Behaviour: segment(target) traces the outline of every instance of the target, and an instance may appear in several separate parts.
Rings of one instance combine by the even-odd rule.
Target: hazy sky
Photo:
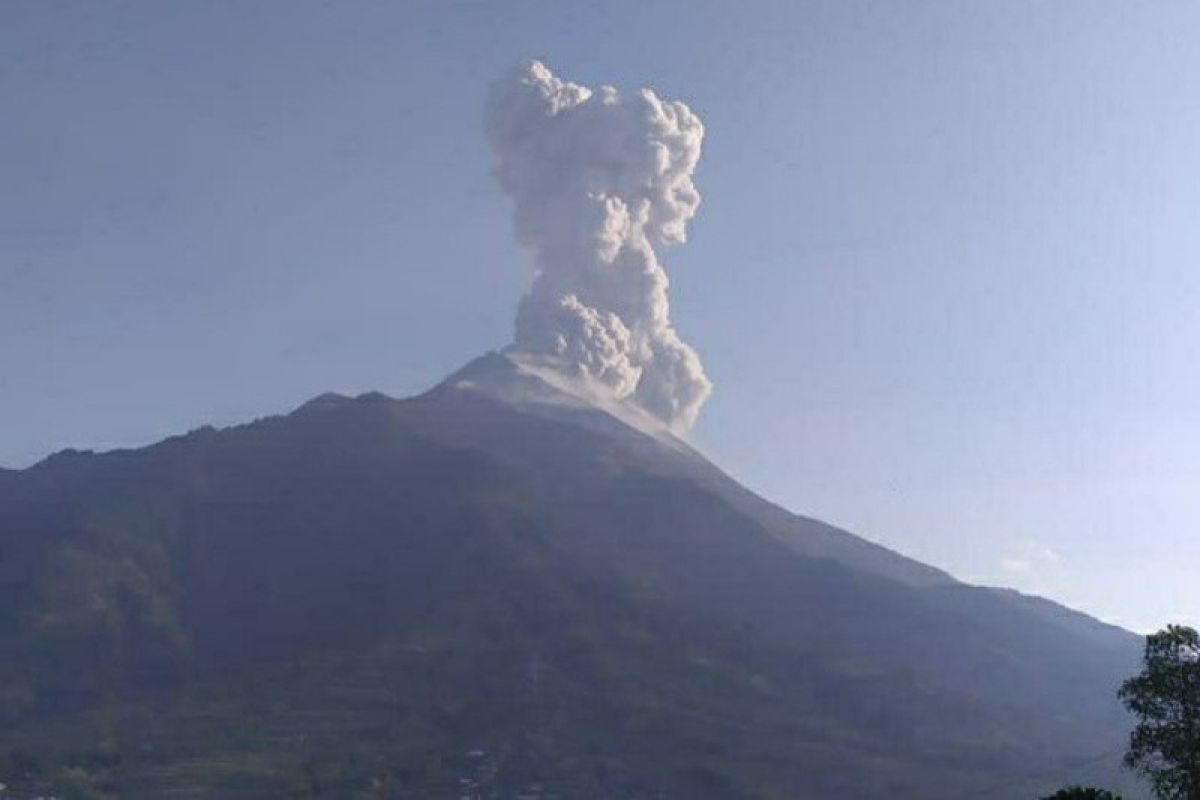
[[[647,86],[692,105],[708,128],[697,184],[704,198],[687,246],[665,250],[677,328],[700,352],[716,388],[692,435],[716,461],[766,496],[971,579],[1036,591],[1137,629],[1200,619],[1200,223],[1200,4],[1183,2],[1001,0],[997,2],[562,3],[8,2],[0,11],[0,465],[23,467],[59,448],[138,445],[206,423],[225,424],[286,410],[323,391],[416,393],[480,352],[510,342],[514,304],[529,280],[529,258],[512,243],[509,205],[493,182],[481,115],[488,84],[522,58],[541,57],[560,75],[590,85]]]

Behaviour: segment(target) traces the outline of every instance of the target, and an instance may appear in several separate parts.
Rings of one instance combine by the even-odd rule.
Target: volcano
[[[220,430],[205,427],[142,449],[98,453],[63,451],[26,470],[0,472],[0,775],[10,795],[155,798],[407,797],[671,798],[1027,798],[1074,781],[1116,783],[1128,723],[1114,695],[1138,664],[1140,638],[1040,598],[971,585],[827,524],[791,513],[739,485],[657,419],[531,357],[491,352],[417,397],[322,395],[288,414]]]

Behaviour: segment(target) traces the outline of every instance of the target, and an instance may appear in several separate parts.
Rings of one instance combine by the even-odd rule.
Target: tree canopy
[[[1143,672],[1123,683],[1120,696],[1126,707],[1140,719],[1131,736],[1129,748],[1125,757],[1126,765],[1148,779],[1156,794],[1164,800],[1200,800],[1200,634],[1193,628],[1173,625],[1146,638]]]
[[[1095,788],[1079,786],[1073,786],[1060,790],[1052,795],[1042,798],[1042,800],[1123,800],[1120,796],[1116,795],[1109,791]]]

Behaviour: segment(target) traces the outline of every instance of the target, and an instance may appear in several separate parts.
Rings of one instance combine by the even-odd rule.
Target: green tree
[[[1073,786],[1060,790],[1052,795],[1042,798],[1042,800],[1122,800],[1121,796],[1115,795],[1109,791],[1101,789],[1078,786]]]
[[[1194,628],[1173,625],[1146,638],[1143,673],[1123,683],[1120,696],[1126,707],[1140,719],[1132,734],[1124,764],[1149,780],[1157,796],[1165,800],[1200,800],[1200,636]]]

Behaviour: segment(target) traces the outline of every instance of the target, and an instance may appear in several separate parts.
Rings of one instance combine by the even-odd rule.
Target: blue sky
[[[426,3],[5,3],[0,8],[0,464],[24,467],[58,448],[136,446],[204,423],[227,424],[285,410],[322,391],[416,393],[480,352],[509,342],[514,306],[529,277],[528,257],[513,244],[508,205],[492,181],[480,114],[488,83],[523,58],[540,57],[561,75],[589,85],[646,86],[689,103],[706,122],[705,154],[695,180],[705,199],[687,245],[662,252],[672,277],[674,321],[701,354],[716,388],[693,437],[736,477],[794,510],[834,522],[968,579],[1037,591],[1141,631],[1169,621],[1200,621],[1200,411],[1200,224],[1200,8],[1191,2],[787,2]]]

